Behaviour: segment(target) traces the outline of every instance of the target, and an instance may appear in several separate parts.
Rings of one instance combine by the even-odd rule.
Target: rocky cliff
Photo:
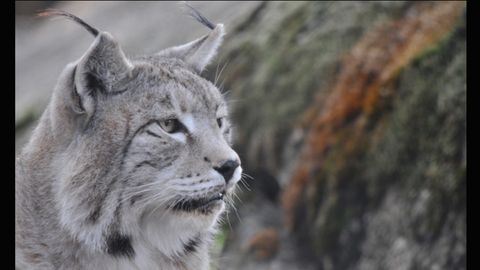
[[[247,170],[255,180],[245,179],[265,200],[247,198],[248,211],[242,212],[235,231],[231,234],[234,244],[227,244],[227,253],[243,252],[247,256],[238,261],[226,259],[225,267],[232,269],[371,269],[465,269],[466,243],[466,83],[465,2],[423,2],[310,3],[265,3],[239,27],[229,40],[223,58],[229,60],[224,84],[235,103],[239,147],[242,151]],[[272,204],[269,216],[274,215],[282,224],[272,224],[273,217],[251,225],[246,215],[262,208],[262,204]],[[249,232],[242,228],[244,224],[256,228]],[[284,249],[297,254],[290,259]],[[249,263],[250,259],[259,261],[259,265]]]

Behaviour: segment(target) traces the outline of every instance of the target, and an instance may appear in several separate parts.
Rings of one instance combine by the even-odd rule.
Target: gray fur
[[[79,60],[68,65],[61,74],[50,101],[28,143],[16,160],[16,266],[21,269],[209,269],[208,249],[217,221],[225,206],[223,201],[204,211],[175,211],[171,206],[184,201],[215,196],[225,191],[227,196],[233,192],[242,170],[239,165],[228,184],[214,168],[220,166],[227,160],[240,160],[231,147],[231,135],[227,105],[218,88],[198,75],[215,54],[224,36],[223,26],[218,24],[210,34],[185,45],[166,49],[155,55],[128,59],[112,36],[105,32],[99,32],[92,45]],[[178,118],[188,130],[173,134],[167,133],[158,123],[171,118]],[[217,118],[222,118],[222,127],[217,124]]]

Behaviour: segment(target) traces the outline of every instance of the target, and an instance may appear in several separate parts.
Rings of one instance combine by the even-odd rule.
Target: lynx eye
[[[160,126],[165,132],[170,133],[175,133],[183,131],[184,129],[183,125],[182,125],[178,119],[166,119],[168,120],[160,121],[159,124]]]

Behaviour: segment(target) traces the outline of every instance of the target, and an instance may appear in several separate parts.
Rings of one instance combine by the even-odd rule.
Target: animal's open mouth
[[[197,210],[198,210],[203,213],[209,213],[217,203],[223,201],[225,194],[224,190],[212,196],[198,199],[186,200],[182,200],[173,205],[172,209],[174,210],[190,212]]]

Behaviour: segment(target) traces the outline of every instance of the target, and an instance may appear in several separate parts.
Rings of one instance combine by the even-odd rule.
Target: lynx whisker
[[[216,74],[214,82],[214,85],[217,85],[218,80],[222,74],[225,68],[228,66],[229,62],[228,60],[223,66],[217,76],[217,74]],[[222,91],[221,91],[222,93],[224,92]]]
[[[233,210],[234,208],[234,211],[239,221],[241,222],[241,219],[238,213],[238,211],[232,199],[230,204],[232,208]],[[234,194],[233,194],[233,195],[237,196]]]
[[[251,179],[252,180],[254,180],[254,176],[253,178],[252,176],[248,174],[243,172],[242,175],[243,176],[244,176]]]

